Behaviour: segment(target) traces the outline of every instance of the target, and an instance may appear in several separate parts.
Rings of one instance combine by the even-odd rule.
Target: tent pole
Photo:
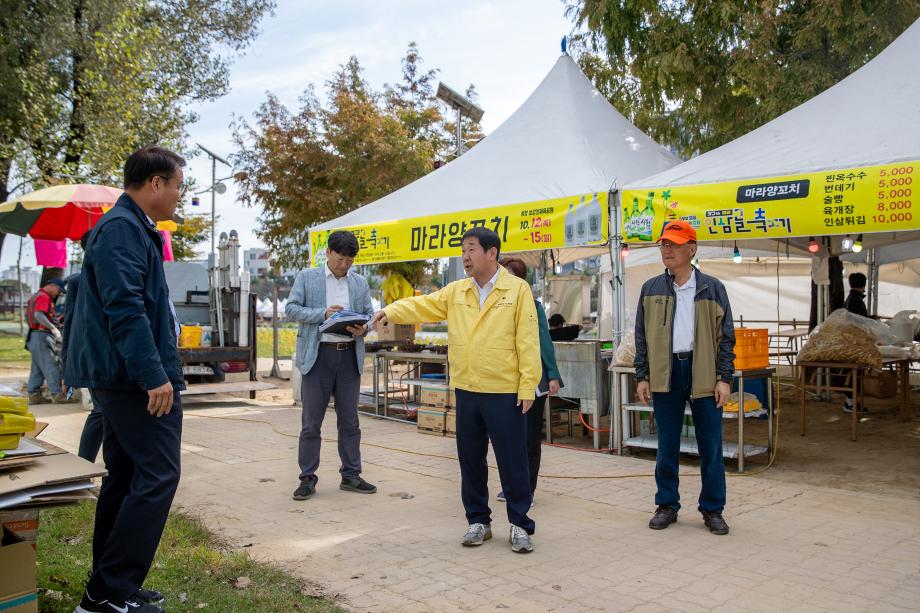
[[[615,188],[608,193],[608,232],[609,256],[611,260],[611,279],[613,303],[613,348],[615,356],[623,335],[625,312],[625,298],[624,269],[621,255],[622,239],[619,222],[620,196],[619,190]],[[618,373],[614,373],[611,377],[611,387],[610,406],[611,424],[608,445],[608,449],[616,449],[616,454],[622,455],[621,443],[622,439],[620,417],[613,410],[621,393]]]
[[[876,247],[869,250],[867,259],[869,264],[868,268],[869,290],[871,292],[868,309],[870,316],[877,316],[878,312],[879,276],[879,268]]]

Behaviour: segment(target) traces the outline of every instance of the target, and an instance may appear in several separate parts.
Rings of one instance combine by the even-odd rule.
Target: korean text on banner
[[[920,187],[920,160],[887,165],[827,171],[798,175],[700,185],[677,186],[624,191],[622,197],[621,232],[627,242],[652,242],[659,236],[665,223],[677,219],[686,220],[696,229],[699,241],[871,233],[916,229],[919,221],[913,219],[912,203],[920,201],[912,192]]]
[[[334,230],[351,230],[358,239],[360,249],[355,264],[370,264],[458,256],[463,234],[472,227],[482,226],[497,231],[502,241],[502,251],[521,251],[604,244],[608,236],[608,195],[605,191],[555,199],[430,216],[405,220],[396,220],[364,225],[340,227]],[[328,236],[333,230],[310,231],[312,266],[322,266],[325,262]]]

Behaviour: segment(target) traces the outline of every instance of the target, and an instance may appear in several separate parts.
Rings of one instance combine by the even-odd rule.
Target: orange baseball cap
[[[684,244],[690,241],[696,241],[697,237],[695,229],[687,222],[683,220],[675,220],[667,223],[664,227],[661,235],[657,242],[664,240],[668,240],[676,244]]]

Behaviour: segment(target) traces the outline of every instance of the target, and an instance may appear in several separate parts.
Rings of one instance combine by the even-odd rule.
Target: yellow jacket
[[[402,299],[384,308],[387,320],[398,325],[447,320],[450,375],[451,386],[468,391],[486,393],[516,393],[519,400],[533,400],[542,374],[537,317],[534,298],[528,284],[500,267],[498,279],[480,311],[478,286],[472,278],[456,281],[432,294]]]

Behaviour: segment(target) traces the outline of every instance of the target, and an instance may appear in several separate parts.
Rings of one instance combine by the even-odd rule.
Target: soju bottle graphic
[[[584,245],[587,241],[587,232],[588,218],[587,209],[585,203],[585,197],[582,195],[579,205],[576,207],[574,215],[575,223],[575,245]]]
[[[575,213],[573,204],[569,204],[567,213],[565,214],[564,221],[564,242],[565,246],[571,246],[575,245]]]
[[[587,206],[588,232],[588,242],[598,242],[602,240],[603,229],[602,226],[602,212],[597,193],[594,193],[592,199]]]
[[[637,197],[633,197],[633,207],[631,213],[631,217],[627,231],[627,238],[635,238],[639,236],[640,211]]]
[[[652,231],[655,215],[653,204],[654,196],[654,192],[649,192],[645,207],[641,213],[640,216],[641,221],[639,229],[639,234],[638,238],[643,241],[651,242],[653,239]]]
[[[623,207],[623,221],[622,230],[624,238],[627,239],[632,238],[631,224],[632,224],[630,212],[628,207]],[[634,197],[634,204],[636,200]]]

